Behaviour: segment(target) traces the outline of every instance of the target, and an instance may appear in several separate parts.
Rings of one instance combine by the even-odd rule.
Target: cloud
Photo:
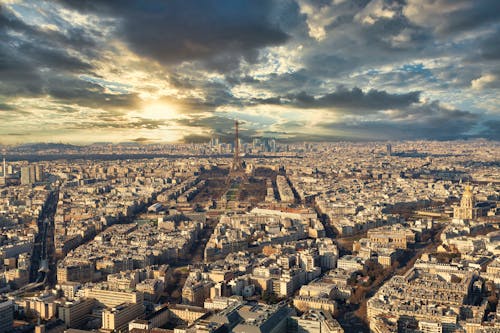
[[[375,112],[381,110],[403,108],[419,102],[421,93],[417,91],[401,94],[392,94],[385,91],[381,91],[374,89],[363,92],[360,88],[356,87],[349,89],[343,86],[338,86],[334,92],[316,97],[305,92],[301,92],[297,94],[290,94],[283,97],[280,96],[262,99],[253,99],[252,102],[263,104],[290,105],[302,108],[329,109],[340,109],[345,112],[354,113],[365,113],[369,111]]]
[[[304,93],[294,96],[290,96],[294,104],[301,107],[310,108],[332,108],[349,109],[355,112],[359,111],[374,110],[381,110],[405,107],[418,102],[420,98],[420,93],[419,91],[402,94],[392,94],[374,89],[364,92],[359,88],[355,87],[350,90],[342,86],[338,86],[335,92],[318,97],[314,97]]]
[[[106,92],[102,86],[96,84],[72,77],[54,77],[47,82],[46,91],[53,99],[62,103],[75,104],[82,106],[105,109],[105,110],[116,109],[127,109],[140,106],[140,98],[135,93],[114,94]]]
[[[389,3],[388,1],[380,0],[373,0],[366,5],[362,10],[355,15],[355,19],[364,25],[372,25],[381,19],[390,19],[394,18],[397,14],[399,6],[397,2]]]
[[[500,2],[493,0],[474,1],[466,0],[408,0],[403,12],[408,19],[414,24],[431,29],[438,33],[443,35],[465,31],[497,20],[500,16]]]
[[[129,141],[140,143],[147,143],[158,140],[156,139],[152,139],[143,137],[140,137],[132,139]]]
[[[204,143],[209,141],[211,137],[211,135],[207,134],[206,135],[198,134],[185,134],[180,140],[180,142],[187,143]]]
[[[234,119],[230,119],[225,117],[217,116],[205,116],[207,117],[199,116],[195,116],[195,117],[183,119],[179,119],[178,122],[181,125],[191,127],[200,128],[204,128],[216,135],[230,136],[233,130],[234,126]]]
[[[401,110],[392,110],[384,113],[385,117],[381,117],[377,119],[365,121],[360,119],[355,121],[337,122],[324,124],[323,127],[333,130],[349,131],[354,137],[358,136],[358,138],[388,140],[401,139],[412,140],[417,139],[440,140],[451,140],[459,138],[467,138],[472,136],[471,132],[479,123],[479,116],[467,111],[450,109],[435,101],[430,103],[424,103]]]
[[[149,57],[165,64],[175,64],[191,60],[202,60],[208,68],[234,69],[240,61],[255,62],[257,55],[256,51],[263,47],[282,44],[290,37],[281,30],[277,22],[272,21],[273,2],[269,1],[235,0],[220,1],[202,0],[194,1],[172,0],[170,1],[149,1],[145,3],[134,1],[120,1],[119,5],[106,1],[90,1],[83,2],[61,1],[67,5],[83,11],[92,11],[115,17],[119,20],[118,32],[136,53]]]
[[[490,88],[500,88],[500,80],[498,76],[494,74],[484,74],[478,78],[471,81],[471,88],[476,90],[480,90]]]
[[[25,133],[6,133],[6,135],[10,136],[19,137],[26,136],[29,134]]]
[[[0,38],[6,42],[0,45],[0,96],[43,96],[53,93],[59,98],[66,99],[62,96],[73,90],[74,98],[78,93],[83,98],[83,83],[75,75],[92,70],[91,64],[76,54],[72,54],[71,48],[96,46],[84,32],[70,29],[70,35],[66,36],[56,32],[47,32],[38,27],[29,25],[20,20],[15,14],[4,7],[0,7]],[[98,95],[96,88],[89,85],[87,95],[91,93]],[[111,96],[104,96],[105,99]]]
[[[8,104],[2,103],[0,101],[0,111],[11,111],[15,110],[15,107],[12,106]]]
[[[480,55],[483,59],[490,60],[500,60],[500,29],[497,29],[483,41],[479,44]]]
[[[500,124],[500,120],[496,119],[489,119],[482,122],[482,129],[478,134],[477,132],[476,137],[485,138],[490,138],[488,139],[500,141],[500,130],[499,132]]]
[[[216,116],[196,116],[186,119],[180,119],[177,121],[178,125],[193,129],[192,132],[188,134],[192,141],[193,137],[193,132],[195,132],[195,136],[204,138],[207,137],[216,136],[220,137],[223,142],[232,142],[234,139],[234,122],[237,117],[214,115]],[[248,141],[255,136],[260,136],[257,130],[252,123],[243,121],[239,118],[240,123],[239,132],[241,138]]]
[[[323,40],[327,34],[325,27],[333,23],[337,19],[338,15],[334,9],[334,7],[318,1],[306,0],[298,0],[300,8],[300,12],[307,16],[307,23],[309,36],[319,41]]]
[[[285,103],[282,99],[282,98],[278,96],[279,97],[260,98],[252,98],[250,102],[253,104],[259,104],[276,105],[280,105],[284,103]]]
[[[56,137],[83,140],[91,133],[99,133],[99,140],[118,141],[140,138],[168,140],[200,140],[216,134],[231,140],[234,118],[246,120],[242,130],[245,137],[272,135],[286,140],[363,139],[364,133],[373,138],[433,138],[494,137],[492,124],[498,119],[498,60],[500,55],[498,25],[499,2],[495,0],[476,1],[452,0],[393,1],[389,0],[193,0],[150,1],[68,0],[46,1],[23,0],[3,2],[0,9],[0,134],[28,132],[24,140]]]
[[[155,130],[166,126],[169,124],[164,120],[159,120],[139,118],[128,119],[127,117],[118,115],[106,115],[93,119],[89,120],[91,121],[79,122],[68,122],[68,126],[72,129],[138,129],[142,129]]]

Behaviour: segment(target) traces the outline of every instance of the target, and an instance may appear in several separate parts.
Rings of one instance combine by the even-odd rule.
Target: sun
[[[165,120],[174,119],[178,118],[178,114],[175,107],[173,105],[165,103],[160,103],[157,102],[153,103],[147,104],[139,111],[135,112],[132,116],[136,116],[147,119],[158,120]]]

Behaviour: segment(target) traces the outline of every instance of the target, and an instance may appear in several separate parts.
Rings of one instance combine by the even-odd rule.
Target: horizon
[[[477,139],[500,141],[500,2],[495,0],[475,1],[386,0],[334,1],[312,0],[261,1],[239,0],[213,2],[209,0],[183,1],[68,1],[6,0],[0,6],[0,36],[5,42],[0,47],[0,146],[47,142],[88,145],[98,142],[153,144],[204,142],[215,136],[231,137],[235,118],[240,120],[242,137],[271,137],[281,142],[396,141],[416,140],[445,141]]]
[[[359,143],[376,144],[401,144],[418,142],[435,143],[463,143],[486,142],[497,142],[500,140],[479,137],[465,138],[459,138],[446,140],[430,139],[419,139],[381,140],[361,139],[355,140],[341,139],[325,141],[290,141],[277,139],[270,137],[253,137],[259,139],[275,139],[277,144],[286,145],[315,144],[355,144]],[[92,146],[107,145],[117,146],[122,145],[152,146],[157,145],[178,145],[209,144],[210,139],[209,137],[208,141],[174,142],[127,141],[115,142],[89,142],[85,143],[69,142],[58,142],[50,141],[28,142],[8,144],[0,144],[3,149],[12,148],[16,148],[24,146],[51,145],[70,146],[80,148]],[[252,137],[247,138],[240,138],[243,143],[251,143]],[[233,144],[233,140],[229,139],[220,142],[223,144]]]

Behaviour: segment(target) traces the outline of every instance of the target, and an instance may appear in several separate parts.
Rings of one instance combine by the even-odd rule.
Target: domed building
[[[467,185],[461,199],[460,206],[454,206],[454,218],[464,220],[471,220],[475,219],[481,215],[481,209],[476,207],[476,201],[470,185]]]

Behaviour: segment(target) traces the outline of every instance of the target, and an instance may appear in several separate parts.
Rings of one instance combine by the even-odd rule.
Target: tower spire
[[[7,172],[6,161],[5,150],[3,150],[3,175],[0,184],[4,185],[5,187],[7,184]]]
[[[235,155],[238,156],[239,156],[239,148],[238,127],[239,124],[237,120],[235,120]]]
[[[230,170],[228,177],[227,182],[240,178],[240,179],[247,180],[247,176],[243,167],[240,155],[239,134],[239,124],[238,120],[235,120],[235,131],[234,152],[232,164]]]

